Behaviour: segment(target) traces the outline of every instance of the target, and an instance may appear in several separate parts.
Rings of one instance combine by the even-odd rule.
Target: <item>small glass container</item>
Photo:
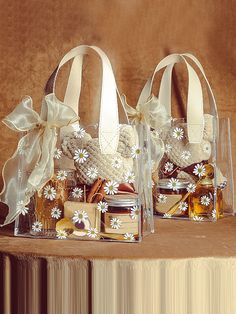
[[[184,198],[187,193],[187,188],[189,181],[182,179],[178,179],[178,184],[175,190],[169,186],[170,179],[160,179],[156,188],[153,195],[154,200],[154,213],[162,215],[167,215],[170,210],[173,209],[171,216],[178,217],[188,217],[188,198]],[[175,211],[174,209],[175,206]]]
[[[196,191],[190,195],[189,200],[189,217],[194,220],[215,220],[223,217],[223,203],[222,190],[218,188],[216,189],[214,188],[213,183],[211,178],[206,177],[206,178],[201,179],[197,186]],[[216,198],[215,196],[216,193]]]
[[[104,199],[108,206],[108,210],[104,213],[103,212],[101,218],[102,222],[101,231],[107,234],[108,238],[113,235],[122,235],[121,240],[135,240],[139,239],[140,233],[139,229],[141,225],[141,209],[139,203],[138,196],[134,194],[128,194],[120,195],[114,195],[108,196]]]

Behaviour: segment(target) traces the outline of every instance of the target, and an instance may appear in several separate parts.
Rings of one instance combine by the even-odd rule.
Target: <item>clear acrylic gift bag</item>
[[[139,103],[144,103],[150,97],[155,74],[165,67],[162,77],[157,101],[164,123],[158,123],[156,128],[152,128],[152,132],[158,139],[159,150],[163,152],[156,158],[155,154],[151,154],[154,166],[152,170],[154,183],[153,192],[154,213],[164,218],[189,219],[196,221],[214,221],[227,215],[233,215],[233,195],[234,191],[231,150],[230,131],[228,120],[219,119],[215,99],[212,90],[199,61],[192,54],[172,54],[163,59],[157,66],[152,77],[147,82],[139,98]],[[184,63],[188,71],[188,85],[187,110],[186,118],[171,118],[171,87],[172,71],[175,64],[180,62]],[[203,92],[199,76],[187,60],[191,59],[202,75],[207,88],[209,103],[209,114],[207,111],[207,107],[203,100]]]
[[[51,76],[46,86],[46,96],[43,101],[42,110],[37,123],[20,140],[15,158],[18,163],[16,185],[22,193],[16,193],[15,210],[8,217],[11,221],[15,219],[15,236],[29,236],[37,238],[45,238],[139,242],[144,235],[153,231],[152,199],[151,190],[151,173],[149,165],[149,128],[144,125],[130,125],[121,99],[116,84],[110,61],[104,52],[99,47],[82,45],[73,49],[65,55]],[[79,104],[82,76],[83,56],[92,52],[99,56],[102,64],[102,76],[99,123],[83,125],[83,120],[79,116]],[[55,85],[58,72],[61,67],[70,60],[73,60],[63,103],[55,96]],[[25,163],[28,159],[36,138],[38,139],[38,152],[31,156],[31,162]],[[120,98],[120,110],[124,111],[124,120],[120,122],[118,110],[118,102]]]

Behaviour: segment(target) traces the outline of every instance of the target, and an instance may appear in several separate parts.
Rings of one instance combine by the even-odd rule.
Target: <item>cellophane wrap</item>
[[[154,231],[153,222],[153,216],[151,163],[151,133],[146,121],[135,121],[129,120],[125,107],[125,103],[119,95],[110,63],[106,55],[97,47],[84,45],[72,49],[62,60],[57,68],[51,76],[48,84],[50,93],[46,97],[44,101],[52,98],[54,103],[58,105],[57,113],[64,108],[69,109],[70,115],[63,113],[63,122],[59,125],[48,116],[40,117],[40,123],[36,121],[37,127],[27,130],[22,136],[24,143],[14,174],[17,179],[16,188],[25,186],[24,175],[29,179],[36,169],[44,169],[38,172],[42,177],[33,188],[27,198],[22,202],[22,197],[20,193],[14,192],[15,201],[22,209],[15,214],[15,235],[39,238],[65,239],[105,241],[139,242],[147,234]],[[99,119],[94,123],[94,114],[85,123],[79,113],[78,103],[81,77],[83,57],[92,50],[98,54],[102,62],[103,75],[102,80]],[[73,60],[64,101],[59,101],[55,94],[55,83],[58,69],[72,58]],[[34,161],[29,167],[25,167],[29,151],[33,149],[32,142],[39,135],[39,150],[34,151]],[[118,113],[118,105],[123,113],[123,120]],[[53,141],[47,132],[53,132]],[[99,105],[94,103],[94,110],[99,111],[95,107]]]
[[[196,222],[215,221],[228,215],[232,215],[234,207],[233,191],[234,191],[232,164],[232,160],[229,119],[218,118],[216,103],[212,90],[201,65],[197,59],[190,54],[174,54],[166,57],[158,64],[152,77],[147,82],[141,94],[139,101],[150,95],[155,74],[165,67],[161,80],[158,98],[159,105],[166,109],[166,115],[170,116],[169,122],[159,121],[157,127],[150,125],[152,139],[153,135],[159,143],[158,148],[162,142],[162,156],[158,155],[152,147],[152,155],[153,197],[154,213],[163,218],[190,219]],[[175,118],[172,113],[171,106],[171,78],[174,65],[180,62],[184,63],[188,72],[188,93],[186,101],[186,116],[182,118]],[[195,68],[199,69],[207,88],[209,102],[205,100],[199,75]]]

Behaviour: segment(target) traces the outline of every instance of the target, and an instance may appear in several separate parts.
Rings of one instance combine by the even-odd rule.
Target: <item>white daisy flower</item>
[[[195,165],[193,172],[196,176],[202,177],[203,176],[207,173],[206,172],[205,168],[203,164],[199,164]]]
[[[95,167],[90,167],[89,169],[88,167],[87,176],[92,179],[93,179],[97,178],[98,174],[98,169]]]
[[[171,151],[172,147],[170,144],[166,144],[165,147],[165,152],[168,153]]]
[[[201,205],[206,206],[208,206],[209,205],[211,201],[210,197],[209,197],[206,195],[202,196],[201,195],[200,201]]]
[[[75,156],[72,158],[75,159],[76,162],[83,163],[86,161],[89,156],[88,152],[84,149],[79,149],[75,150]]]
[[[55,148],[54,155],[55,160],[56,159],[60,159],[62,155],[62,149],[61,151],[58,147],[56,150]]]
[[[177,127],[173,130],[172,135],[175,139],[179,140],[183,139],[184,135],[184,130],[181,128]]]
[[[74,131],[75,129],[74,133],[74,136],[77,138],[83,138],[85,134],[85,130],[77,124],[78,125],[73,125]]]
[[[76,211],[75,211],[72,219],[74,223],[78,223],[76,222],[80,223],[87,219],[88,218],[88,214],[84,211],[80,210]]]
[[[23,201],[19,201],[16,206],[17,212],[18,212],[24,216],[27,214],[28,214],[29,208],[25,206]]]
[[[171,172],[172,171],[174,167],[173,163],[169,162],[166,162],[164,166],[166,172]]]
[[[49,185],[47,185],[44,189],[44,197],[49,200],[53,201],[56,197],[56,192],[55,188]]]
[[[112,167],[117,168],[115,169],[119,169],[120,168],[122,164],[122,160],[120,158],[116,157],[115,157],[112,162]]]
[[[57,207],[55,207],[51,209],[51,217],[57,219],[59,219],[61,216],[62,211]]]
[[[190,193],[194,193],[196,189],[196,185],[192,183],[189,183],[187,187],[187,191]]]
[[[215,219],[217,218],[216,213],[217,215],[216,210],[217,209],[213,209],[211,215],[212,213],[212,218]]]
[[[75,198],[80,199],[81,198],[83,194],[83,190],[81,188],[75,187],[72,192],[72,197]]]
[[[32,230],[35,232],[41,232],[42,230],[43,224],[41,222],[37,221],[35,221],[32,226]]]
[[[59,170],[57,173],[57,178],[59,181],[63,181],[66,180],[67,176],[67,172],[63,170]]]
[[[167,185],[169,188],[173,189],[173,191],[177,191],[179,188],[179,183],[180,183],[178,179],[172,178],[170,179],[169,180],[169,181]]]
[[[166,212],[163,216],[163,218],[168,219],[172,217],[171,214],[167,213]]]
[[[203,150],[206,154],[207,153],[211,152],[211,144],[209,143],[205,143],[203,146]]]
[[[89,228],[87,233],[88,237],[92,238],[96,238],[98,234],[98,232],[96,228]]]
[[[113,229],[120,229],[121,225],[122,225],[122,221],[118,218],[113,218],[110,220],[110,224]]]
[[[101,212],[103,213],[107,212],[108,208],[108,203],[100,201],[97,205],[97,209]]]
[[[130,215],[133,220],[136,219],[137,219],[137,218],[139,214],[140,210],[138,206],[133,206],[131,209],[131,214]]]
[[[178,207],[180,211],[181,211],[185,212],[188,208],[188,203],[186,202],[180,202],[179,207]]]
[[[64,230],[58,230],[56,235],[58,239],[66,239],[68,235],[66,231]]]
[[[167,199],[167,196],[163,194],[159,194],[157,199],[158,201],[158,203],[166,203]]]
[[[181,158],[185,160],[188,160],[189,159],[191,155],[190,151],[183,151],[181,155]]]
[[[131,171],[127,172],[124,176],[124,181],[128,183],[134,183],[135,181],[135,176],[134,172]]]
[[[117,182],[113,181],[108,181],[105,186],[104,189],[105,193],[108,195],[113,195],[118,193],[118,189],[119,185]]]
[[[22,177],[22,172],[19,168],[18,173],[18,179],[21,179]]]
[[[124,236],[125,241],[126,240],[133,241],[135,240],[134,235],[131,233],[125,233]]]
[[[137,146],[133,146],[131,149],[131,157],[135,159],[136,159],[140,156],[141,152],[141,149]]]
[[[203,217],[195,216],[194,215],[192,219],[197,222],[200,222],[204,220]]]

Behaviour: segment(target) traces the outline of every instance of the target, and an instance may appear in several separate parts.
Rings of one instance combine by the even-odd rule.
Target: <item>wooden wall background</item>
[[[233,156],[236,150],[236,107],[235,103],[236,95],[236,35],[235,31],[236,11],[236,1],[226,0],[197,0],[181,0],[177,1],[169,0],[75,0],[12,0],[6,1],[0,0],[0,115],[1,119],[11,111],[24,95],[31,95],[37,110],[39,108],[46,80],[62,56],[71,48],[83,43],[97,45],[106,51],[112,62],[120,91],[126,94],[130,104],[135,105],[137,99],[141,89],[157,62],[169,53],[190,51],[199,58],[203,65],[210,81],[217,100],[220,116],[231,116],[232,126]],[[98,95],[97,89],[99,82],[98,64],[97,60],[92,59],[95,70],[86,61],[85,72],[91,79],[92,84],[85,83],[82,102],[81,116],[86,120],[90,117],[91,110]],[[15,134],[0,124],[0,169],[5,160],[13,153],[17,138]],[[174,97],[177,111],[180,112],[185,99],[185,90],[179,91],[175,89]],[[175,72],[175,86],[183,87],[185,75],[182,70],[178,80]],[[61,96],[63,83],[60,79],[59,87]]]

